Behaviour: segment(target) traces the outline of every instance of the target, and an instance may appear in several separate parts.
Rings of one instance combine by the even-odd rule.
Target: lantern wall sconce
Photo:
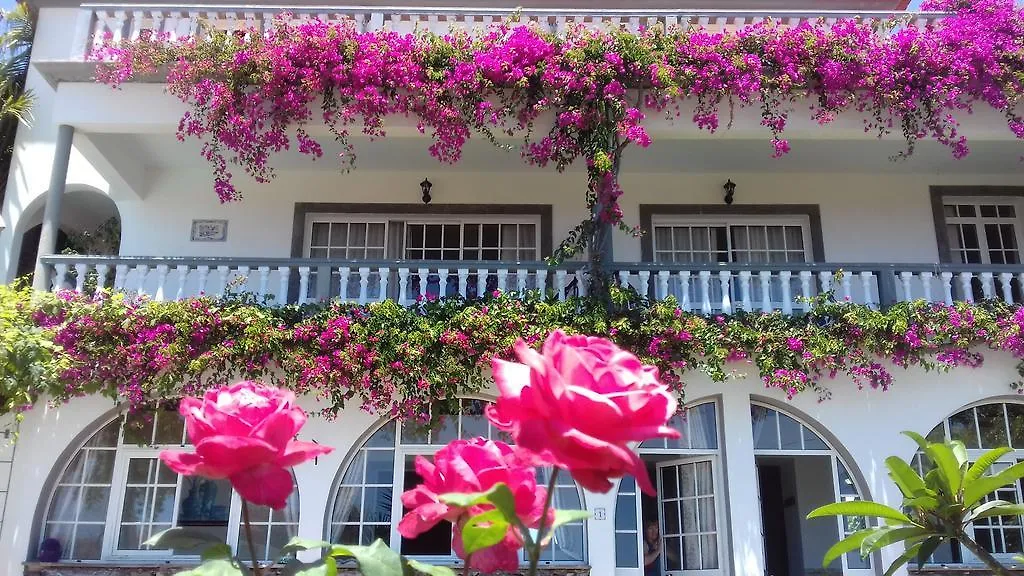
[[[724,200],[725,204],[730,205],[733,203],[736,184],[729,179],[723,186],[725,193]]]
[[[424,204],[429,204],[432,199],[431,194],[432,184],[429,180],[425,178],[420,184],[421,192],[422,196],[422,200]]]

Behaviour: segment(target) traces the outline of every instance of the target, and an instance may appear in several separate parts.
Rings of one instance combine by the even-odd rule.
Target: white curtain
[[[689,438],[690,448],[698,448],[713,449],[717,448],[717,421],[715,411],[715,404],[707,403],[689,409],[686,416],[689,429]]]

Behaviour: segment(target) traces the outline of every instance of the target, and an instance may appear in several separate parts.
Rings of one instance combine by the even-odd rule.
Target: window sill
[[[920,569],[915,566],[907,566],[908,573],[923,576],[932,575],[949,575],[960,574],[971,575],[990,574],[992,570],[981,564],[951,564],[949,565],[926,565]],[[1024,565],[1011,564],[1006,567],[1011,573],[1024,574]]]

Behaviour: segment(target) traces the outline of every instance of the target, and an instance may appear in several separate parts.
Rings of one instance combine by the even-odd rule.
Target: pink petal
[[[242,498],[248,502],[261,506],[267,506],[276,510],[285,508],[289,496],[294,488],[292,475],[286,469],[271,465],[262,465],[239,472],[229,477],[232,485]]]
[[[291,409],[279,411],[271,414],[251,430],[250,436],[263,440],[276,447],[285,447],[291,441],[307,420],[306,416],[300,408],[292,408]]]
[[[443,503],[437,502],[420,505],[410,511],[401,519],[398,528],[399,533],[406,538],[414,538],[434,527],[439,522],[444,519],[449,512],[449,507]]]
[[[275,464],[284,468],[292,467],[322,455],[330,454],[334,449],[331,447],[310,442],[296,441],[289,442],[283,454],[279,456]]]
[[[196,445],[196,453],[210,469],[216,470],[220,477],[228,477],[247,469],[275,463],[279,456],[279,451],[273,446],[259,439],[235,436],[212,436],[205,439]]]
[[[164,450],[158,456],[170,469],[179,474],[190,476],[202,476],[207,478],[216,479],[225,478],[225,475],[220,474],[218,470],[207,467],[201,457],[194,453],[172,450]]]

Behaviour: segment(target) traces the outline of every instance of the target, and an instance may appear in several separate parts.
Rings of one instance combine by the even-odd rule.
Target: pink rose
[[[180,474],[201,476],[213,479],[227,478],[242,498],[254,504],[282,510],[294,487],[289,468],[311,459],[331,452],[333,448],[312,443],[296,441],[294,437],[306,422],[306,414],[296,403],[292,392],[254,382],[244,381],[229,386],[207,391],[203,399],[188,397],[181,400],[178,411],[184,418],[189,439],[195,447],[195,452],[165,450],[159,455],[169,468]]]
[[[449,505],[439,501],[442,494],[485,492],[498,483],[505,483],[514,495],[517,514],[527,527],[536,527],[543,512],[546,490],[536,484],[536,471],[516,449],[502,442],[477,438],[472,440],[456,440],[436,452],[433,462],[419,455],[415,463],[417,472],[423,480],[421,484],[402,494],[402,504],[409,510],[399,523],[398,530],[405,538],[413,538],[429,530],[442,521],[449,521],[454,525],[453,550],[464,559],[460,525],[470,517],[494,508],[488,505],[465,508]],[[521,536],[515,529],[509,529],[504,541],[493,547],[475,552],[472,557],[472,567],[486,573],[518,570],[518,550],[524,545]]]
[[[488,418],[499,428],[510,433],[517,445],[539,455],[543,461],[568,470],[581,486],[591,491],[606,493],[612,488],[612,479],[632,473],[645,493],[655,494],[644,464],[628,444],[654,438],[679,438],[679,432],[666,424],[678,409],[676,399],[659,379],[657,368],[643,364],[633,355],[605,339],[585,336],[568,336],[560,331],[550,333],[539,354],[521,340],[514,347],[521,363],[493,360],[493,373],[500,395],[495,405],[488,406]]]

